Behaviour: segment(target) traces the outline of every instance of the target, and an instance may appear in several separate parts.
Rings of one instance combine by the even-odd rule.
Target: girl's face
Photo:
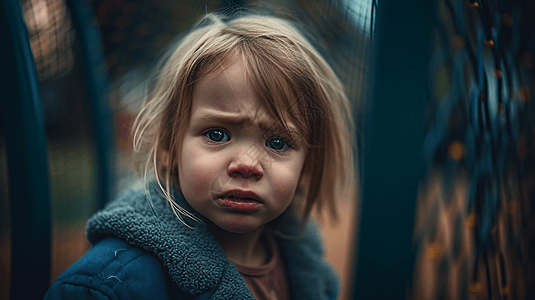
[[[246,64],[240,60],[234,59],[230,66],[205,77],[197,83],[194,91],[191,120],[183,140],[178,169],[181,190],[189,204],[198,212],[222,229],[234,233],[247,233],[262,229],[264,225],[284,212],[293,199],[305,159],[305,148],[296,134],[294,124],[288,123],[289,128],[295,132],[289,136],[285,131],[274,130],[277,124],[262,106],[246,76]]]

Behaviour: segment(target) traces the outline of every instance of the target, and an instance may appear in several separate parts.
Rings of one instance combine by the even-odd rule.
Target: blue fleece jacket
[[[88,253],[57,278],[46,294],[44,299],[254,299],[242,277],[232,262],[227,259],[223,250],[214,238],[205,224],[194,223],[186,218],[184,219],[196,229],[191,229],[181,223],[173,213],[165,199],[153,185],[149,190],[152,205],[150,205],[145,190],[130,190],[111,202],[107,207],[90,218],[87,224],[87,236],[93,246]],[[300,222],[295,217],[285,217],[280,225],[282,233],[292,238],[276,238],[287,273],[292,299],[336,299],[339,288],[339,282],[336,274],[329,264],[324,260],[322,243],[315,226],[309,222],[300,232]],[[195,212],[182,197],[179,192],[173,191],[175,201],[190,212]]]

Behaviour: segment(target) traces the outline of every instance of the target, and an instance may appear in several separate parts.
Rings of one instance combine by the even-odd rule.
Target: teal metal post
[[[408,283],[411,278],[412,255],[411,249],[416,197],[419,179],[423,172],[421,153],[423,137],[424,106],[429,96],[427,76],[430,47],[431,26],[434,4],[434,0],[416,0],[412,1],[384,0],[378,2],[375,37],[375,50],[372,68],[373,83],[371,100],[367,104],[367,112],[365,116],[363,170],[361,218],[354,271],[353,284],[353,299],[406,299]]]
[[[0,12],[0,28],[2,39],[2,55],[0,55],[0,70],[2,77],[0,84],[2,93],[0,97],[0,113],[6,144],[11,222],[11,274],[10,299],[42,299],[50,281],[51,239],[51,219],[47,148],[44,117],[41,105],[37,74],[28,35],[21,8],[18,0],[3,0]]]
[[[114,155],[115,151],[114,140],[114,133],[111,112],[108,102],[108,76],[105,66],[104,47],[99,29],[95,24],[96,17],[94,15],[91,3],[87,0],[65,0],[70,10],[77,36],[80,42],[83,61],[82,66],[85,77],[85,82],[88,93],[88,97],[91,116],[91,125],[93,137],[95,144],[97,167],[97,209],[102,208],[107,201],[112,197],[114,192],[115,172],[115,164]]]

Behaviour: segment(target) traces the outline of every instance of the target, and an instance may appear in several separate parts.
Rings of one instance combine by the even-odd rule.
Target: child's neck
[[[219,228],[217,225],[211,224],[210,229],[222,247],[229,260],[237,264],[250,267],[256,267],[264,265],[269,260],[269,253],[267,243],[263,236],[264,230],[264,226],[252,232],[248,233],[232,233]]]

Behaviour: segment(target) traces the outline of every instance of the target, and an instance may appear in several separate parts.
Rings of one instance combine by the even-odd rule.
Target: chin
[[[242,234],[250,233],[264,227],[264,225],[262,224],[254,224],[254,223],[237,220],[232,220],[234,221],[226,222],[219,222],[215,224],[219,227],[219,228],[223,230],[231,233]]]

